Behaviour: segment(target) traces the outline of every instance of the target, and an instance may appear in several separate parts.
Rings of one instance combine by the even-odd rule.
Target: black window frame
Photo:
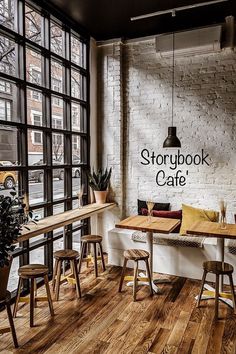
[[[17,151],[19,165],[13,167],[18,174],[18,189],[29,195],[29,185],[28,172],[36,169],[44,171],[44,201],[30,206],[31,211],[43,208],[45,217],[52,215],[54,205],[64,204],[64,211],[72,209],[73,203],[77,198],[72,191],[72,168],[79,168],[81,172],[80,184],[84,186],[83,204],[87,204],[89,197],[86,171],[90,166],[90,101],[89,46],[90,36],[84,29],[80,28],[46,1],[36,1],[14,0],[15,6],[14,30],[0,24],[0,34],[15,42],[17,47],[16,56],[16,71],[17,75],[13,76],[5,73],[0,73],[0,80],[10,81],[17,86],[17,112],[20,118],[18,122],[0,120],[0,124],[11,127],[16,128],[18,132],[18,147]],[[65,234],[49,232],[42,239],[35,241],[33,239],[21,242],[14,252],[13,257],[19,257],[21,266],[29,263],[31,251],[44,245],[44,262],[49,268],[50,276],[53,270],[53,242],[64,236],[64,246],[72,249],[73,239],[73,233],[80,230],[82,234],[87,233],[89,228],[89,220],[87,219],[75,226],[71,225],[67,227]],[[36,166],[28,165],[28,134],[29,130],[41,131],[43,135],[44,156],[46,160],[44,165]],[[41,37],[41,44],[35,43],[25,36],[25,5],[30,7],[42,16],[43,31]],[[27,89],[35,90],[42,95],[42,105],[43,109],[42,118],[43,126],[35,126],[27,122]],[[42,55],[42,81],[41,85],[27,81],[26,72],[26,48],[34,50]],[[50,22],[58,24],[64,30],[64,56],[61,56],[50,50]],[[50,66],[51,60],[59,61],[63,66],[65,82],[64,92],[58,92],[51,89],[51,83]],[[71,73],[73,69],[79,72],[86,83],[85,94],[86,99],[75,98],[71,96]],[[64,138],[64,163],[53,165],[52,146],[52,133],[63,134]],[[51,103],[54,97],[61,98],[64,102],[63,106],[64,126],[60,129],[52,128],[52,112]],[[83,53],[86,63],[86,68],[71,62],[71,35],[77,37],[83,44]],[[64,198],[53,200],[53,169],[64,168]],[[72,131],[72,122],[71,107],[73,102],[78,103],[85,115],[80,122],[82,127],[86,126],[86,131]],[[73,164],[72,157],[72,137],[75,135],[79,136],[81,143],[81,159],[80,163]],[[11,171],[12,167],[0,167],[0,171]],[[27,282],[24,291],[29,291]]]

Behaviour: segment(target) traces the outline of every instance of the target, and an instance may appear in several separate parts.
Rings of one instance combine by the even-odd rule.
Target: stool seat
[[[35,278],[43,276],[48,274],[49,271],[47,266],[40,264],[31,264],[27,265],[20,267],[18,271],[18,275],[22,278],[26,279],[31,278]]]
[[[207,261],[203,263],[203,269],[210,273],[224,275],[232,274],[234,270],[233,266],[232,265],[227,263],[223,263],[219,261]]]
[[[75,250],[68,249],[64,249],[64,250],[55,251],[54,254],[53,253],[55,259],[67,260],[71,260],[79,258],[79,252]]]
[[[101,258],[103,270],[104,271],[106,270],[105,263],[103,255],[102,242],[103,239],[102,236],[96,235],[86,235],[81,237],[81,245],[82,243],[81,251],[81,255],[79,265],[79,273],[81,270],[82,262],[86,253],[86,248],[89,248],[91,243],[93,246],[94,260],[94,264],[95,276],[98,277],[98,269],[97,260]],[[88,262],[92,259],[91,255],[86,257],[87,265],[88,267]],[[97,245],[100,251],[100,255],[101,256],[97,257]]]
[[[87,243],[85,242],[92,243],[98,243],[102,242],[102,237],[98,235],[86,235],[81,237],[81,241]]]
[[[149,253],[147,251],[139,249],[131,249],[124,251],[124,257],[129,260],[133,260],[135,261],[140,260],[144,260],[149,258]]]

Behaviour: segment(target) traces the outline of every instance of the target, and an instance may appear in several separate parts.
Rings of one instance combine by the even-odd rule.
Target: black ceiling
[[[177,12],[176,17],[172,17],[171,14],[162,15],[136,21],[130,21],[130,17],[141,15],[157,11],[164,10],[207,1],[205,0],[127,0],[48,0],[74,21],[85,28],[96,40],[103,40],[115,38],[130,38],[141,37],[161,33],[208,25],[223,22],[226,16],[232,15],[236,16],[236,0],[231,0],[225,2],[183,11]]]

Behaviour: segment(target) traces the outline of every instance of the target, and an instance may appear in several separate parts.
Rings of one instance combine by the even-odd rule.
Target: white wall
[[[171,153],[161,147],[167,134],[167,128],[171,123],[171,58],[167,59],[160,58],[155,51],[155,38],[137,42],[132,42],[124,44],[117,42],[98,48],[98,80],[99,84],[98,99],[99,150],[100,164],[113,167],[112,182],[112,197],[120,204],[115,217],[121,217],[123,203],[126,215],[136,213],[137,198],[153,200],[163,202],[169,201],[173,209],[181,208],[182,202],[202,207],[218,209],[218,200],[223,197],[228,203],[228,219],[232,222],[232,216],[236,209],[236,54],[230,50],[223,50],[219,53],[177,58],[175,66],[175,79],[176,85],[175,94],[174,123],[177,127],[180,140],[182,144],[181,153],[186,154],[193,154],[200,153],[203,148],[209,155],[209,166],[183,166],[179,168],[184,172],[189,171],[186,185],[182,187],[157,186],[155,178],[160,166],[143,166],[140,154],[142,149],[146,148],[159,154]],[[168,165],[164,169],[167,174],[173,174]],[[121,167],[124,161],[125,168]]]

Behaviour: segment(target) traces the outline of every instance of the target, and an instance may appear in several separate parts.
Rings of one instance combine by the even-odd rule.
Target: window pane
[[[71,38],[71,61],[76,64],[84,68],[85,68],[86,65],[84,64],[86,63],[85,58],[85,46],[79,39],[72,35]]]
[[[53,200],[58,200],[56,199],[64,198],[64,169],[53,169]]]
[[[19,277],[18,276],[18,270],[20,265],[19,264],[19,257],[15,257],[17,258],[13,258],[12,264],[11,266],[9,278],[7,287],[8,291],[15,291],[13,290],[17,289],[18,281]]]
[[[72,131],[81,131],[81,106],[78,104],[74,102],[72,102],[71,107],[71,113],[72,127]]]
[[[0,125],[0,160],[8,165],[13,165],[17,164],[17,129],[14,127]]]
[[[52,145],[53,161],[53,165],[65,163],[64,162],[64,138],[63,134],[52,133]]]
[[[19,120],[19,116],[17,112],[17,99],[18,93],[17,86],[14,84],[8,81],[4,80],[0,80],[0,120],[11,121],[18,122]]]
[[[13,41],[2,35],[0,35],[0,72],[2,72],[11,75],[16,76],[16,71],[15,52],[15,48],[16,44]]]
[[[41,92],[37,90],[27,89],[27,123],[30,124],[37,126],[41,126],[43,125],[42,116],[42,94]]]
[[[81,149],[80,145],[81,143],[80,136],[76,135],[72,135],[72,163],[75,164],[79,164],[81,161]]]
[[[63,92],[63,65],[58,62],[54,60],[51,60],[51,89],[57,92]]]
[[[51,36],[51,51],[61,56],[64,56],[64,42],[63,37],[64,39],[64,33],[60,26],[53,22],[51,22],[51,26],[50,30]]]
[[[30,263],[33,264],[44,264],[44,246],[42,246],[34,250],[31,250],[30,252]],[[43,235],[42,234],[41,239],[43,238]]]
[[[40,14],[35,11],[31,8],[27,6],[25,6],[25,29],[26,37],[34,42],[38,44],[41,44],[41,28],[42,18]]]
[[[27,81],[28,81],[35,84],[41,85],[43,84],[42,75],[42,58],[41,54],[37,53],[37,52],[30,49],[26,49],[26,75]]]
[[[29,182],[29,201],[30,205],[32,205],[43,202],[44,200],[44,171],[42,170],[30,170],[28,174]]]
[[[53,206],[53,215],[55,215],[64,212],[64,203],[60,203]],[[63,238],[62,238],[59,240],[54,241],[54,245],[55,249],[62,249],[63,247]],[[65,228],[61,227],[53,231],[53,235],[63,234],[64,229]]]
[[[44,216],[44,209],[43,208],[39,209],[33,210],[33,217],[37,217],[38,220],[42,219]],[[40,235],[29,239],[29,243],[34,243],[34,242],[42,239],[43,237],[44,239],[44,235]],[[30,228],[30,225],[29,226]]]
[[[63,129],[64,126],[63,121],[63,100],[60,98],[56,96],[52,96],[52,128],[59,129]]]
[[[43,132],[39,130],[32,129],[28,129],[28,159],[29,165],[42,165],[44,160],[43,151]],[[38,115],[36,115],[35,117],[37,121],[38,119]],[[33,114],[33,118],[34,120],[34,116]]]
[[[16,171],[5,171],[1,169],[0,172],[0,180],[1,194],[5,196],[10,196],[10,192],[13,187],[15,187],[17,192],[18,192],[18,172]],[[5,166],[10,166],[12,165],[10,161],[0,161],[0,166],[1,168]]]
[[[80,193],[81,187],[81,171],[79,167],[76,167],[72,168],[72,192],[73,196],[78,196],[78,193]]]
[[[73,242],[72,246],[73,250],[79,251],[80,253],[81,237],[81,230],[79,230],[74,232],[73,233]]]
[[[11,29],[14,29],[14,7],[15,1],[13,0],[1,0],[0,3],[0,24]]]
[[[83,99],[83,95],[82,78],[81,74],[77,71],[73,69],[71,71],[71,96],[79,99]]]

